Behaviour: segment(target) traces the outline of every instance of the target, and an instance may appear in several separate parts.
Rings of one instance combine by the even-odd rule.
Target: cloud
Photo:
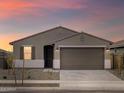
[[[0,44],[0,49],[5,49],[9,51],[12,51],[12,47],[10,47],[9,42],[15,39],[16,38],[18,38],[18,35],[16,34],[11,35],[7,34],[0,34],[0,42],[1,46]]]
[[[83,29],[93,30],[95,27],[96,29],[99,28],[100,25],[104,26],[105,25],[111,21],[113,20],[120,20],[120,18],[123,20],[124,16],[123,7],[119,6],[110,6],[96,5],[97,4],[93,5],[93,3],[89,2],[88,1],[87,8],[81,11],[81,14],[78,15],[71,19],[71,17],[68,21],[67,24],[78,26],[76,27],[80,29],[83,28],[81,29],[85,28]],[[112,24],[111,22],[111,26],[107,25],[110,27],[115,24],[114,23],[116,24],[116,21],[113,22]],[[121,24],[122,21],[121,20],[120,23]],[[82,16],[87,15],[84,17]]]
[[[0,19],[5,19],[17,17],[20,16],[18,17],[27,16],[41,16],[45,14],[47,13],[45,12],[49,13],[46,11],[57,11],[61,9],[79,9],[87,7],[85,6],[85,2],[84,3],[83,7],[82,4],[79,2],[82,0],[75,0],[77,1],[73,0],[1,0],[0,3]],[[83,1],[87,1],[85,0]]]
[[[124,33],[124,15],[123,8],[120,6],[105,6],[103,7],[99,5],[100,6],[94,6],[90,4],[90,8],[89,6],[84,10],[82,10],[81,14],[80,14],[76,16],[74,17],[76,18],[69,19],[68,22],[64,22],[62,23],[66,26],[69,26],[71,28],[76,29],[80,31],[82,31],[102,37],[109,40],[116,41],[123,39],[124,39],[123,37]],[[84,13],[87,16],[83,17]]]
[[[0,49],[5,49],[9,51],[12,51],[12,45],[11,47],[9,43],[15,40],[17,40],[24,37],[29,35],[29,33],[12,33],[10,34],[6,33],[1,33],[0,36]]]
[[[114,41],[118,41],[124,39],[123,34],[124,36],[124,25],[122,24],[118,24],[120,25],[117,25],[110,27],[106,29],[103,30],[106,31],[106,34],[103,36],[109,38]]]

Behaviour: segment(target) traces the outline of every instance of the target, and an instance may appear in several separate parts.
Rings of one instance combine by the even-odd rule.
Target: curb
[[[51,87],[53,88],[49,87],[44,88],[42,87],[5,87],[7,88],[3,87],[0,87],[0,92],[14,91],[124,91],[124,88],[122,87],[115,87],[117,88],[113,87],[109,88],[111,87],[106,88],[108,87],[82,87],[68,88],[69,87],[65,88],[63,88],[53,87],[55,88]]]
[[[40,83],[37,79],[37,81],[31,81],[33,82],[29,81],[24,81],[29,84],[35,84],[33,83],[38,84],[46,84],[51,83],[49,84],[57,83],[61,85],[58,87],[20,87],[20,86],[18,87],[0,87],[0,91],[3,90],[5,91],[6,90],[7,92],[8,88],[10,89],[9,90],[13,91],[20,90],[18,91],[26,90],[24,91],[43,90],[58,90],[56,91],[62,90],[75,91],[73,90],[82,91],[124,91],[124,82],[122,81],[40,81]],[[4,83],[6,82],[2,82],[2,84],[10,84],[9,80],[8,82]],[[19,84],[22,82],[18,83]]]

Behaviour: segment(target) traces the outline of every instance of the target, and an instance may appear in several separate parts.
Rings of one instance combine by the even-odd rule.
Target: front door
[[[53,66],[53,45],[46,45],[48,46],[44,46],[44,60],[45,62],[44,67],[47,68],[52,68]]]

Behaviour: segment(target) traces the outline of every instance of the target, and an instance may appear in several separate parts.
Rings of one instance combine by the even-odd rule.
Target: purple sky
[[[27,36],[32,34],[52,28],[58,26],[63,26],[76,30],[80,32],[82,31],[113,41],[118,41],[124,39],[124,0],[0,0],[0,48],[8,50],[12,50],[8,43],[11,41]]]

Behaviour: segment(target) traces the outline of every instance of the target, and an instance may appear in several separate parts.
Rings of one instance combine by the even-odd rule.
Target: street
[[[94,91],[96,90],[92,91],[87,91],[73,90],[36,90],[38,91],[34,90],[36,91],[32,90],[16,90],[18,91],[4,92],[0,92],[1,93],[124,93],[124,91]]]

